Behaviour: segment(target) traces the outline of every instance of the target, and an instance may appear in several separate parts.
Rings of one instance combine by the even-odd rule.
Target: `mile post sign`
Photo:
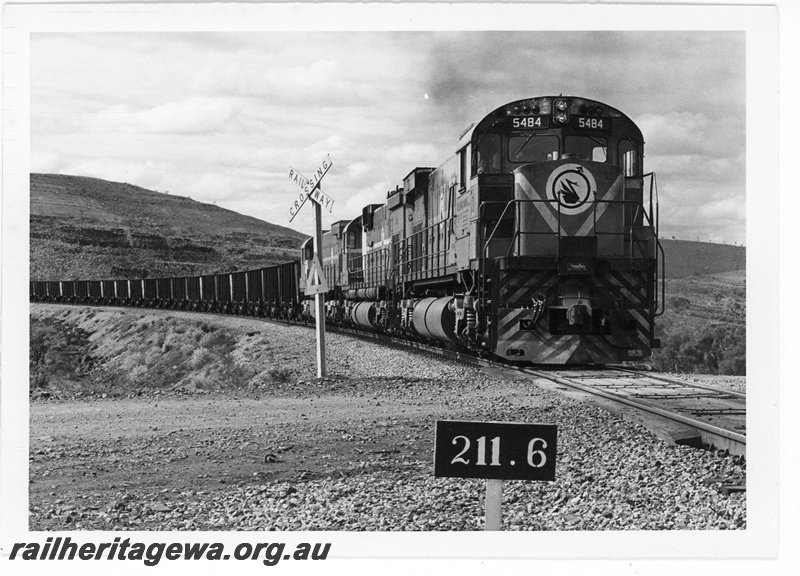
[[[486,530],[500,530],[502,523],[501,505],[503,480],[555,481],[557,437],[557,426],[550,424],[532,424],[522,423],[451,421],[436,421],[434,464],[434,477],[474,478],[486,479]]]

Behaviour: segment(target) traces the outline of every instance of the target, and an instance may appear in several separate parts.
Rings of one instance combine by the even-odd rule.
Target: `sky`
[[[38,33],[31,35],[31,171],[96,177],[189,197],[312,234],[315,212],[308,206],[290,224],[289,207],[301,190],[289,178],[290,166],[310,176],[329,154],[333,163],[321,186],[335,202],[322,227],[358,216],[365,204],[381,202],[415,166],[438,166],[455,152],[460,133],[498,106],[522,98],[562,94],[593,98],[621,110],[637,123],[645,136],[645,171],[657,173],[661,237],[745,244],[745,32],[584,32],[574,31],[474,32]]]

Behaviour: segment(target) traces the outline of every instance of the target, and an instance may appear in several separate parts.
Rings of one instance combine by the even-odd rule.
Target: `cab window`
[[[479,174],[484,173],[500,173],[502,168],[501,163],[501,135],[490,133],[482,135],[477,144],[475,149],[476,155],[476,161],[473,167]]]
[[[553,135],[540,135],[533,133],[525,135],[515,136],[509,137],[509,160],[512,162],[538,162],[550,160],[557,160],[559,156],[559,140],[557,136]]]
[[[349,231],[347,235],[347,249],[361,248],[361,229],[357,227],[357,229]]]
[[[623,170],[624,177],[634,177],[639,175],[639,158],[636,144],[629,140],[622,140],[619,145],[619,161]]]
[[[470,147],[469,145],[463,149],[459,153],[460,160],[459,177],[459,181],[460,189],[464,189],[466,187],[469,176],[469,169]]]
[[[600,162],[606,162],[608,159],[608,151],[606,139],[601,137],[580,135],[578,136],[567,136],[565,140],[564,149],[564,154],[573,154],[577,159],[582,160]]]

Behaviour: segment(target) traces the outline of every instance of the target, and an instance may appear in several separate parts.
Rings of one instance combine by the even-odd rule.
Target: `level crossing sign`
[[[317,335],[317,376],[321,378],[326,376],[325,355],[325,331],[324,298],[329,289],[324,274],[321,262],[322,244],[322,207],[332,213],[333,199],[323,192],[320,185],[321,181],[332,165],[331,156],[327,155],[324,161],[313,173],[311,178],[307,178],[290,165],[289,172],[289,178],[303,190],[291,205],[289,211],[289,222],[293,220],[308,198],[311,198],[315,206],[315,221],[314,254],[309,264],[306,278],[305,295],[314,295],[315,303],[316,329]]]
[[[314,254],[313,258],[310,262],[306,277],[306,284],[305,293],[309,295],[323,294],[328,292],[329,288],[320,263],[318,254]]]
[[[294,168],[290,166],[289,171],[289,179],[299,186],[302,190],[300,194],[290,207],[289,213],[290,215],[289,221],[291,222],[305,203],[306,199],[310,198],[322,207],[326,208],[330,214],[332,211],[334,200],[322,191],[320,184],[322,178],[328,171],[332,165],[329,154],[326,158],[313,174],[311,178],[307,178]]]

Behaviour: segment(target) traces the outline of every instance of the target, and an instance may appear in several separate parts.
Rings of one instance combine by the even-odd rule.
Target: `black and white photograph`
[[[737,574],[736,558],[774,560],[778,553],[778,322],[788,301],[778,305],[778,17],[770,6],[463,4],[144,4],[4,6],[2,305],[2,542],[4,573],[167,569],[371,572],[402,560],[450,561],[460,572],[485,572],[485,561],[528,561],[531,569],[587,569],[608,573],[664,573],[660,560],[713,559]]]

